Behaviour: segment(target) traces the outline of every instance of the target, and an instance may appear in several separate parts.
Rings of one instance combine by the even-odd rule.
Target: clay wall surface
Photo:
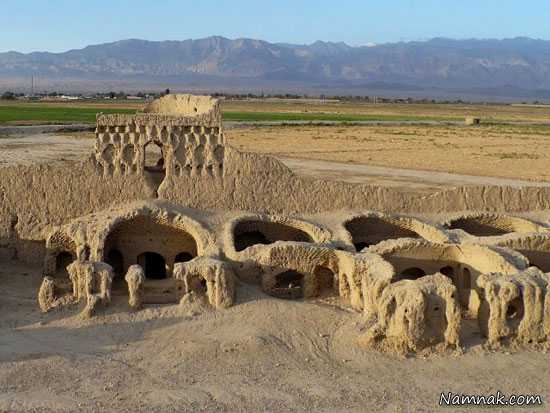
[[[158,197],[184,206],[208,210],[243,211],[283,215],[306,214],[343,210],[378,210],[388,212],[435,213],[468,210],[512,212],[550,208],[550,196],[541,188],[518,189],[498,187],[483,188],[471,187],[446,191],[430,197],[412,197],[397,193],[390,188],[299,178],[274,158],[242,153],[220,143],[224,138],[217,134],[214,145],[195,143],[195,147],[201,147],[199,151],[167,150],[166,175],[163,181],[156,182],[146,173],[128,173],[133,167],[137,172],[141,157],[126,170],[107,167],[99,162],[89,161],[61,166],[20,166],[0,168],[0,191],[2,198],[0,217],[0,246],[4,254],[11,255],[15,239],[32,240],[44,240],[43,231],[47,227],[64,223],[75,217],[102,210],[109,206],[135,200],[155,198],[158,190]],[[195,155],[203,150],[199,160]],[[209,158],[204,153],[215,155]],[[183,145],[187,150],[192,146]],[[114,157],[121,162],[122,157]]]
[[[33,250],[40,254],[41,248],[35,241],[44,241],[46,236],[45,232],[51,227],[68,222],[72,219],[93,212],[102,210],[110,206],[140,199],[146,199],[154,196],[154,188],[141,176],[117,176],[103,177],[92,160],[79,163],[73,163],[62,166],[55,165],[19,166],[0,168],[0,256],[9,254],[10,258],[19,256],[27,261],[35,262],[42,260],[42,256],[35,256]]]
[[[405,195],[387,187],[310,179],[297,176],[279,161],[271,157],[241,152],[227,145],[221,127],[218,101],[207,97],[178,96],[167,96],[150,104],[147,112],[134,115],[99,115],[97,119],[96,148],[90,159],[81,163],[68,163],[62,166],[19,166],[0,168],[0,256],[11,258],[19,256],[28,261],[40,255],[41,245],[35,243],[44,241],[46,229],[68,222],[75,217],[103,210],[113,205],[148,199],[163,199],[182,206],[206,210],[229,211],[246,211],[287,217],[345,210],[420,213],[426,214],[465,211],[515,212],[550,209],[550,189],[536,187],[517,188],[472,186],[451,189],[428,196]],[[146,151],[153,146],[160,148],[162,161],[148,169],[146,165]],[[423,236],[422,223],[400,220],[392,223]],[[381,239],[405,233],[392,234],[382,235]]]

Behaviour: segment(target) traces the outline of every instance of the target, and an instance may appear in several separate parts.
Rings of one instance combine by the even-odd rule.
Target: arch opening
[[[194,257],[191,253],[185,252],[181,252],[176,255],[174,259],[174,264],[178,263],[182,263],[187,262],[193,259]]]
[[[403,238],[421,238],[419,234],[412,230],[378,217],[372,217],[365,216],[352,219],[346,222],[344,226],[351,236],[353,244],[358,252],[365,248],[385,240]]]
[[[516,329],[519,325],[524,315],[524,305],[522,297],[517,297],[511,301],[508,305],[506,311],[506,321],[511,328]]]
[[[114,278],[115,281],[121,281],[124,277],[124,260],[122,254],[119,250],[115,249],[111,249],[107,254],[106,263],[110,265],[113,268]]]
[[[156,219],[148,215],[142,215],[119,223],[110,232],[105,240],[103,249],[107,254],[102,258],[107,262],[112,261],[115,272],[119,269],[122,278],[131,264],[141,264],[137,257],[147,252],[153,252],[162,256],[166,266],[166,277],[171,277],[173,262],[184,262],[198,255],[198,243],[190,233],[181,228]],[[114,251],[114,256],[109,255]],[[143,256],[140,260],[144,260]]]
[[[311,236],[302,230],[285,224],[267,221],[253,220],[246,220],[238,223],[235,227],[233,232],[234,240],[234,246],[236,251],[240,252],[251,246],[261,244],[267,245],[279,241],[313,242]]]
[[[471,235],[482,237],[489,236],[498,236],[510,233],[514,231],[506,221],[502,220],[479,217],[473,218],[462,218],[452,221],[446,226],[450,229],[460,229]]]
[[[399,274],[399,278],[402,280],[415,280],[422,277],[426,275],[425,271],[417,267],[411,267],[404,270]]]
[[[138,256],[137,260],[138,264],[142,267],[145,273],[146,278],[154,280],[161,280],[167,278],[166,264],[165,260],[163,256],[157,253],[153,252],[144,252]]]
[[[68,273],[67,268],[75,259],[74,255],[66,251],[62,251],[56,255],[55,264],[55,278],[68,278],[69,274]]]
[[[335,276],[334,272],[330,269],[326,267],[322,266],[317,266],[314,270],[314,276],[317,287],[317,295],[327,295],[331,294],[335,292]]]
[[[303,290],[304,274],[294,270],[288,270],[275,276],[275,283],[272,289],[270,289],[269,293],[277,298],[290,299],[299,299],[303,298]]]
[[[154,141],[147,143],[144,147],[144,169],[149,172],[154,173],[158,173],[163,174],[165,171],[165,162],[162,144],[158,142]]]

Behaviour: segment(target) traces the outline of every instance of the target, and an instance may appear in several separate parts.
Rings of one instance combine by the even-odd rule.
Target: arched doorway
[[[122,268],[121,274],[123,278],[127,268],[133,264],[139,264],[146,270],[146,259],[143,253],[148,252],[159,254],[165,261],[163,265],[157,265],[165,270],[156,272],[170,277],[173,263],[188,261],[198,255],[198,246],[194,237],[188,232],[178,227],[159,222],[154,218],[147,216],[140,216],[118,223],[110,232],[105,240],[103,249],[104,253],[102,259],[112,265],[116,273],[117,268]],[[151,258],[147,260],[154,263],[155,259]]]
[[[143,269],[145,273],[147,279],[159,280],[167,278],[166,264],[165,260],[163,256],[157,253],[153,252],[144,252],[137,257],[137,262]]]
[[[179,253],[175,256],[174,263],[182,263],[187,262],[193,259],[194,258],[193,255],[187,252],[183,252]]]
[[[74,260],[74,256],[70,253],[65,251],[59,253],[56,257],[55,274],[56,278],[61,278],[68,277],[68,273],[67,268]]]
[[[333,271],[326,267],[322,266],[317,266],[314,270],[314,274],[315,280],[317,287],[317,295],[328,295],[334,292],[335,277]]]
[[[269,294],[279,298],[292,299],[298,299],[303,298],[303,288],[304,274],[294,270],[289,270],[275,275],[275,283]]]
[[[164,160],[164,156],[162,144],[155,141],[149,143],[145,145],[144,150],[144,167],[146,171],[156,173],[164,173],[165,169]]]
[[[107,253],[106,263],[110,265],[113,269],[115,280],[119,280],[123,279],[124,273],[124,263],[122,253],[116,249],[112,249]]]
[[[146,176],[157,191],[164,180],[166,175],[165,168],[165,159],[162,144],[158,142],[154,141],[145,145],[144,150],[144,168]]]

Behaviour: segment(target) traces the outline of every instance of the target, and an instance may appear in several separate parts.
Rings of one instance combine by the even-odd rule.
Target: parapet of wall
[[[138,127],[143,126],[161,125],[172,126],[194,126],[217,127],[221,127],[221,112],[218,100],[208,96],[197,96],[185,94],[175,94],[173,95],[167,95],[151,102],[144,108],[143,113],[138,113],[134,115],[128,114],[113,114],[107,115],[100,113],[97,117],[97,122],[98,128],[104,126],[117,126],[134,125]]]

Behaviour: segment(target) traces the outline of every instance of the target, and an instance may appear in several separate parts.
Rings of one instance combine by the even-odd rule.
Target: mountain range
[[[76,90],[124,88],[142,88],[173,85],[175,89],[181,88],[228,91],[281,91],[335,93],[345,91],[355,94],[368,94],[371,89],[411,95],[457,93],[550,98],[550,41],[527,38],[496,40],[455,40],[440,38],[424,41],[404,42],[362,46],[351,46],[344,43],[318,41],[309,45],[274,43],[251,39],[231,39],[215,36],[196,40],[170,41],[151,41],[132,39],[90,46],[61,53],[37,52],[25,54],[12,51],[0,54],[0,88],[15,87],[27,87],[31,76],[39,78],[41,88],[54,87]]]

